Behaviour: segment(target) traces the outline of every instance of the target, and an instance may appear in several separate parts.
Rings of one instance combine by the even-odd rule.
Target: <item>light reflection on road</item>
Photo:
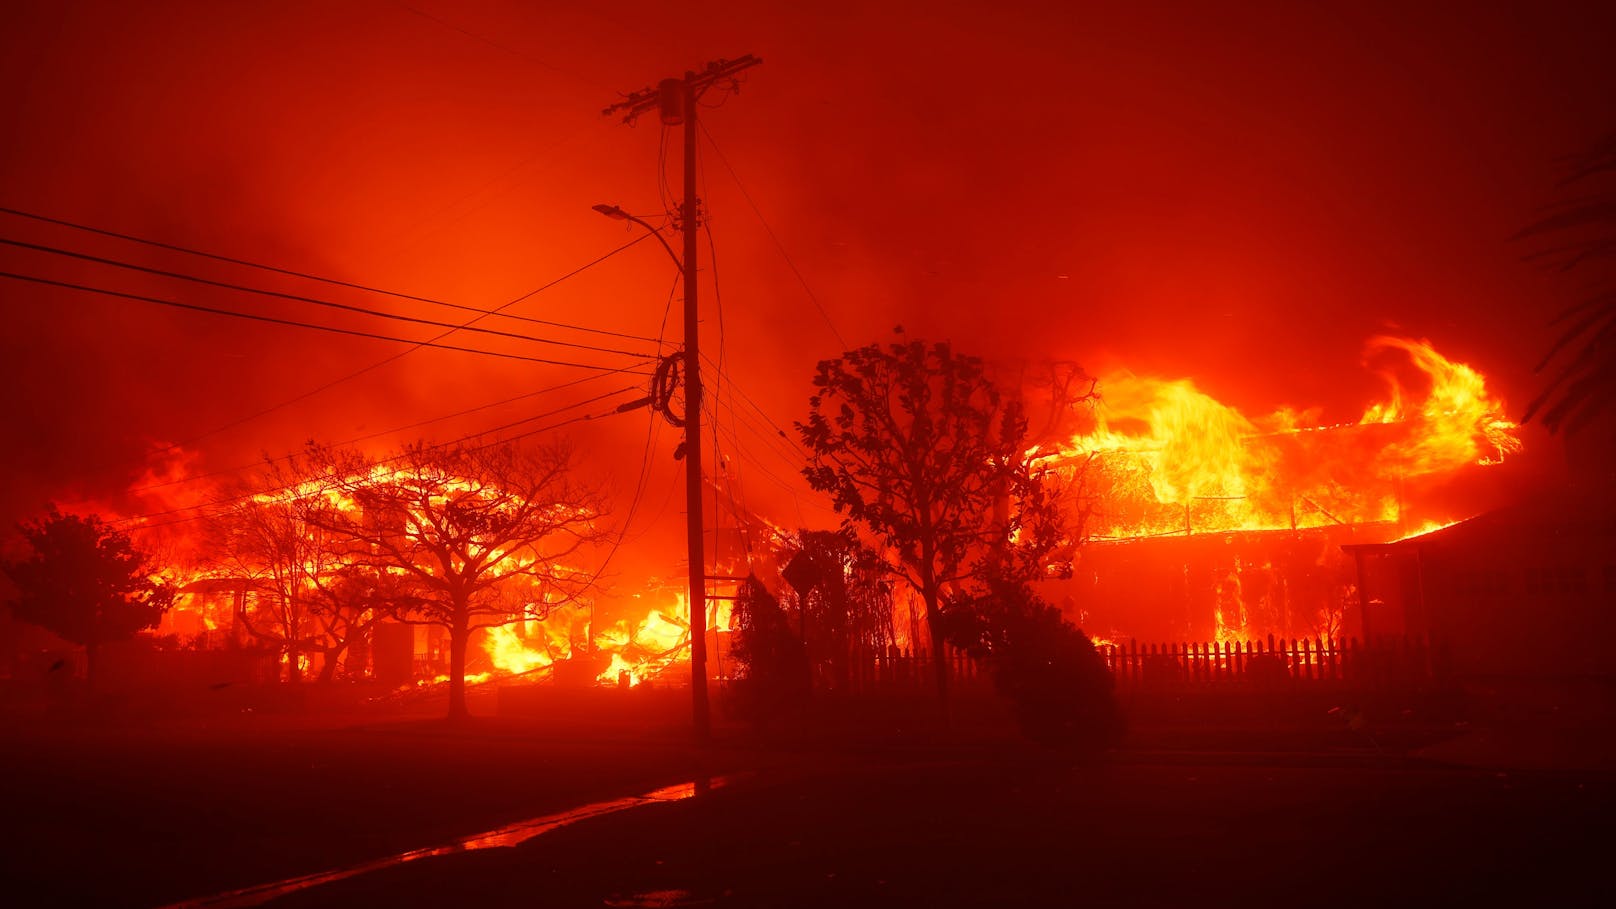
[[[175,903],[163,909],[222,909],[256,906],[287,894],[422,859],[492,848],[511,848],[563,826],[587,819],[652,804],[690,799],[733,781],[733,777],[699,779],[662,788],[639,795],[598,802],[554,814],[517,822],[492,830],[461,838],[444,845],[419,849],[338,869],[321,872]]]

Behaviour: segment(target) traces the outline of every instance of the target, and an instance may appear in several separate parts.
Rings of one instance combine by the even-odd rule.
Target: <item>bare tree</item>
[[[307,514],[310,524],[357,541],[353,564],[410,579],[419,594],[400,614],[406,621],[443,626],[450,633],[449,714],[452,720],[466,717],[465,684],[466,648],[473,630],[544,617],[554,608],[576,602],[594,585],[595,575],[567,563],[586,546],[603,540],[601,492],[574,478],[571,449],[561,444],[530,450],[507,446],[432,446],[419,442],[384,463],[370,464],[350,454],[315,452],[324,465],[317,481],[332,491],[315,499],[323,505]]]
[[[242,497],[229,509],[212,520],[212,533],[224,572],[251,585],[261,595],[239,600],[238,620],[252,637],[279,650],[286,657],[288,681],[300,680],[302,655],[318,652],[324,657],[318,680],[329,682],[347,653],[388,612],[376,593],[385,578],[366,565],[365,550],[348,536],[310,518],[332,504],[332,497],[341,494],[338,486],[295,459],[287,464],[270,463],[262,486],[275,491]]]

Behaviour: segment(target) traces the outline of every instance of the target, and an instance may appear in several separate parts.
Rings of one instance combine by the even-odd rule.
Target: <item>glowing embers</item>
[[[586,668],[595,684],[632,687],[663,678],[675,664],[687,665],[690,658],[689,606],[686,593],[672,591],[663,595],[673,602],[664,607],[651,607],[642,617],[618,620],[593,630],[588,609],[557,610],[544,619],[489,629],[482,646],[495,667],[505,673],[550,677],[545,671],[571,664]],[[709,601],[708,628],[713,634],[729,631],[731,606],[728,600]]]
[[[1515,424],[1505,418],[1502,403],[1489,395],[1481,375],[1468,366],[1447,360],[1426,342],[1380,336],[1368,344],[1371,356],[1404,358],[1417,389],[1409,389],[1397,371],[1387,368],[1388,400],[1371,403],[1358,423],[1319,425],[1289,408],[1255,420],[1199,391],[1190,380],[1167,381],[1122,374],[1101,380],[1093,430],[1077,435],[1043,458],[1073,479],[1077,496],[1088,513],[1088,534],[1098,540],[1219,532],[1292,529],[1399,521],[1399,484],[1411,478],[1451,473],[1472,464],[1491,464],[1520,449]]]

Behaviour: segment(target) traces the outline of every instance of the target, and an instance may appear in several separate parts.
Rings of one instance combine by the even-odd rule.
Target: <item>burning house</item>
[[[1371,353],[1395,357],[1404,369],[1387,371],[1389,396],[1368,406],[1359,421],[1323,426],[1308,414],[1286,409],[1255,419],[1209,397],[1187,380],[1165,381],[1121,375],[1101,380],[1090,424],[1069,438],[1042,447],[1039,456],[1065,480],[1083,543],[1072,555],[1070,577],[1046,582],[1045,595],[1101,640],[1235,641],[1274,635],[1334,637],[1363,634],[1353,565],[1341,546],[1390,542],[1421,526],[1438,526],[1469,515],[1427,508],[1419,492],[1478,465],[1495,464],[1520,447],[1514,429],[1476,371],[1442,356],[1427,342],[1384,337],[1370,341]]]
[[[1351,422],[1324,424],[1314,414],[1286,409],[1255,419],[1207,395],[1188,380],[1164,381],[1122,374],[1104,377],[1060,433],[1048,433],[1033,454],[1061,480],[1075,533],[1064,555],[1068,570],[1042,583],[1044,596],[1099,641],[1239,641],[1269,636],[1337,638],[1398,631],[1447,633],[1458,627],[1426,599],[1375,592],[1407,587],[1408,560],[1450,536],[1429,535],[1419,545],[1394,542],[1476,514],[1429,498],[1423,491],[1520,449],[1514,428],[1478,373],[1420,341],[1378,337],[1370,346],[1388,368],[1388,393]],[[499,488],[452,478],[429,490],[412,475],[378,464],[358,478],[288,479],[287,488],[250,498],[233,524],[239,564],[196,571],[159,633],[183,638],[192,648],[278,650],[284,676],[315,676],[339,661],[344,675],[400,685],[433,681],[451,672],[450,637],[442,624],[397,624],[385,602],[388,577],[409,579],[402,563],[383,569],[374,554],[393,534],[364,515],[366,498],[418,487],[425,499],[392,503],[394,517],[453,500],[469,515],[479,501],[520,504]],[[689,624],[683,577],[634,591],[576,590],[587,574],[519,547],[499,547],[498,570],[513,578],[470,634],[464,670],[472,680],[494,676],[618,686],[688,682]],[[791,535],[731,501],[732,523],[711,537],[716,585],[709,588],[708,648],[721,679],[734,580],[754,570],[776,587]],[[896,598],[889,637],[901,648],[924,649],[916,604]],[[345,527],[361,549],[325,539]]]

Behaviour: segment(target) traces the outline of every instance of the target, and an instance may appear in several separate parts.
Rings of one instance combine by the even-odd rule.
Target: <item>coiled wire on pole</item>
[[[652,376],[651,391],[651,405],[662,413],[667,422],[676,427],[681,428],[685,427],[685,420],[675,412],[672,406],[674,391],[679,387],[682,377],[683,360],[684,355],[681,351],[665,355],[660,359]]]

